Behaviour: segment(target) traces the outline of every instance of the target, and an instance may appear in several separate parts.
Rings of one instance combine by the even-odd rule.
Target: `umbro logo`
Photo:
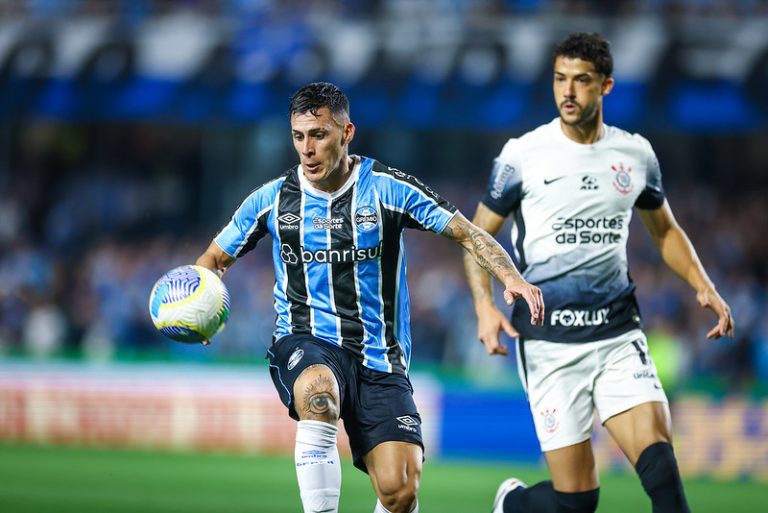
[[[292,213],[289,212],[282,215],[277,218],[281,223],[289,224],[294,224],[301,220],[302,219],[298,216]]]
[[[288,212],[281,215],[276,219],[282,224],[279,224],[279,229],[284,230],[298,230],[299,228],[298,222],[302,220],[298,215]]]
[[[417,421],[410,416],[402,416],[395,419],[399,421],[399,422],[405,425],[410,426],[417,425],[419,421]]]
[[[418,433],[418,428],[419,422],[411,416],[403,416],[395,418],[399,423],[397,427],[402,430],[408,431],[414,433]]]
[[[567,176],[559,176],[561,177],[557,177],[549,179],[544,179],[544,185],[548,185],[553,183],[566,177]]]

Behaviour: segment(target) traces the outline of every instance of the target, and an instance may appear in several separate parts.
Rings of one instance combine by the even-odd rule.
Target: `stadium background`
[[[290,454],[293,429],[268,382],[264,354],[272,328],[272,269],[264,243],[224,277],[233,298],[232,320],[211,348],[190,347],[165,341],[154,332],[146,310],[150,285],[169,268],[193,261],[248,191],[294,164],[285,110],[290,93],[307,81],[332,80],[348,91],[358,132],[351,149],[420,176],[470,217],[484,186],[492,161],[505,141],[553,118],[549,51],[555,42],[575,30],[601,31],[613,42],[617,85],[606,101],[606,122],[646,135],[656,149],[672,207],[737,319],[736,339],[713,342],[704,337],[714,318],[700,310],[687,286],[663,267],[646,234],[633,222],[629,259],[654,355],[673,404],[677,448],[685,478],[744,485],[763,495],[768,476],[768,286],[766,228],[768,209],[768,4],[765,0],[591,1],[519,0],[326,0],[7,0],[0,2],[0,449],[6,464],[37,445],[194,451],[254,454]],[[513,359],[489,358],[476,340],[474,314],[461,269],[461,251],[437,236],[411,232],[406,235],[414,328],[413,375],[432,461],[466,461],[481,465],[522,464],[535,474],[541,461]],[[624,473],[628,466],[599,428],[594,438],[602,470]],[[24,485],[0,490],[0,504],[25,512]],[[280,470],[290,493],[293,475],[287,459]],[[48,447],[51,460],[66,456]]]

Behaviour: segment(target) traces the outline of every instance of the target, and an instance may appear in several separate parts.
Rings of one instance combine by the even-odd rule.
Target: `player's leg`
[[[641,404],[610,418],[605,422],[605,426],[635,468],[646,492],[651,497],[654,513],[686,513],[690,511],[685,495],[681,478],[671,443],[671,419],[667,402],[649,402]]]
[[[367,468],[373,486],[378,498],[377,505],[373,513],[409,513],[418,511],[418,501],[417,496],[422,469],[423,453],[421,446],[406,442],[390,441],[379,444],[366,454],[363,459]]]
[[[565,344],[540,341],[526,341],[518,346],[518,365],[528,397],[538,438],[546,458],[552,479],[529,487],[521,486],[517,480],[507,480],[499,487],[494,504],[493,513],[561,513],[593,513],[597,507],[599,496],[599,480],[590,440],[593,427],[591,385],[597,368],[589,344]]]
[[[295,448],[295,460],[297,477],[305,512],[334,512],[338,510],[341,482],[340,460],[337,445],[337,424],[339,419],[340,405],[339,387],[335,375],[328,366],[317,364],[304,369],[294,384],[294,407],[300,419],[297,426]]]
[[[341,485],[341,469],[337,446],[337,426],[346,385],[341,379],[345,355],[343,350],[308,335],[289,335],[274,343],[268,352],[271,376],[282,401],[288,408],[290,416],[298,421],[295,445],[295,461],[296,473],[304,512],[337,512]]]
[[[649,354],[644,334],[637,329],[612,342],[607,343],[601,351],[605,363],[603,372],[595,385],[595,404],[603,424],[634,466],[645,490],[652,500],[654,513],[688,512],[689,508],[685,497],[676,459],[672,449],[671,420],[666,396],[657,377],[657,371]]]
[[[378,500],[374,510],[378,513],[406,513],[419,511],[417,497],[422,469],[424,449],[421,430],[421,419],[413,399],[413,389],[407,376],[395,373],[391,374],[360,367],[354,397],[350,394],[344,410],[344,425],[348,435],[354,463],[356,467],[368,473]]]
[[[599,498],[599,480],[590,439],[580,443],[566,447],[544,452],[552,480],[540,482],[530,487],[518,486],[513,482],[506,484],[513,487],[505,495],[503,487],[497,494],[497,502],[494,506],[494,513],[531,513],[535,512],[550,513],[591,513],[596,510]]]

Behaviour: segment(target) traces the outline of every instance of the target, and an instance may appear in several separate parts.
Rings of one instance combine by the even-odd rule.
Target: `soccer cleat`
[[[503,505],[505,497],[511,492],[519,488],[526,488],[525,483],[518,479],[514,478],[509,478],[502,482],[498,489],[494,500],[492,512],[490,513],[503,513]]]

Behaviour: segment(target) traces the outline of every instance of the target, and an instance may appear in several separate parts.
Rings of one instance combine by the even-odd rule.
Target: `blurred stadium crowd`
[[[270,339],[274,316],[271,302],[272,270],[266,241],[224,276],[234,300],[230,323],[212,348],[195,350],[163,339],[154,332],[146,309],[152,282],[171,267],[193,262],[256,181],[232,193],[233,202],[207,212],[198,208],[205,194],[199,169],[200,141],[187,128],[130,126],[122,129],[84,129],[42,123],[23,131],[12,174],[3,180],[0,207],[0,346],[4,353],[46,357],[76,354],[97,360],[144,355],[166,358],[226,360],[260,360]],[[637,221],[632,224],[630,263],[646,323],[656,338],[670,341],[682,353],[681,370],[687,376],[726,377],[730,386],[750,386],[757,379],[768,379],[768,275],[765,264],[768,244],[760,227],[768,216],[765,186],[752,186],[746,177],[724,167],[720,176],[686,176],[676,172],[672,160],[666,182],[671,203],[719,288],[734,309],[738,333],[735,341],[707,341],[704,335],[715,319],[697,306],[692,292],[660,264],[657,253]],[[464,282],[459,249],[435,235],[411,232],[406,236],[413,311],[414,362],[455,368],[486,369],[489,363],[475,337],[475,321],[469,293]],[[481,195],[493,154],[489,153],[486,161],[463,176],[442,177],[439,171],[402,168],[417,173],[470,216]],[[217,179],[225,183],[236,175],[221,171]],[[377,155],[377,149],[364,139],[358,143]],[[269,170],[276,175],[292,163],[285,158],[286,165]],[[721,160],[709,154],[715,167]],[[507,233],[500,238],[509,247]],[[740,151],[750,152],[748,143]]]
[[[272,331],[272,271],[265,242],[224,277],[233,297],[232,320],[211,349],[200,351],[162,339],[154,332],[147,311],[148,292],[156,279],[171,267],[192,262],[250,189],[294,164],[284,111],[289,92],[304,82],[329,77],[350,90],[353,119],[361,126],[351,149],[419,175],[471,217],[493,159],[505,140],[554,117],[550,96],[548,46],[569,30],[604,30],[614,42],[618,86],[607,102],[607,122],[645,134],[657,149],[672,206],[721,292],[735,312],[737,338],[732,341],[707,341],[704,335],[715,319],[699,308],[687,286],[664,269],[638,222],[632,224],[630,263],[647,327],[658,344],[679,355],[674,371],[684,377],[722,378],[728,388],[748,388],[768,378],[768,246],[761,227],[768,218],[768,147],[765,143],[768,124],[768,0],[628,0],[615,2],[539,0],[326,0],[5,0],[0,9],[0,353],[45,358],[72,354],[99,361],[150,354],[163,359],[261,360]],[[490,362],[476,341],[474,313],[461,269],[461,252],[437,236],[407,234],[415,364],[487,371]],[[512,362],[492,362],[512,375]]]

